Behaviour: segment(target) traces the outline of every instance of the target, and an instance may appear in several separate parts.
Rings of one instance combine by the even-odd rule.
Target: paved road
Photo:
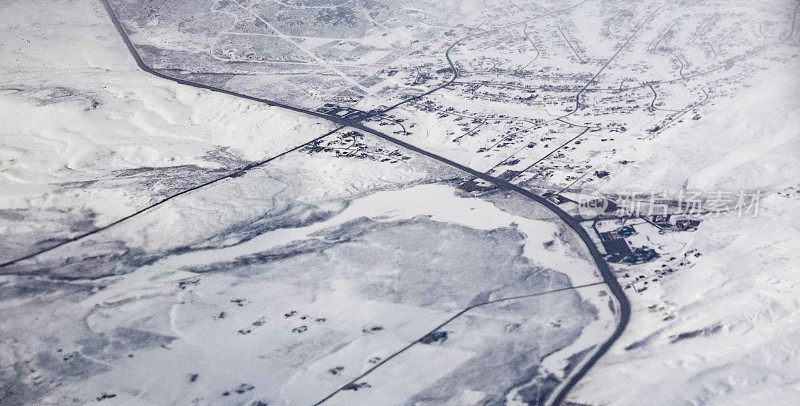
[[[339,125],[338,128],[307,143],[295,147],[279,155],[257,163],[252,164],[216,179],[176,194],[107,225],[17,259],[0,264],[0,268],[6,267],[107,229],[176,197],[228,178],[238,176],[251,169],[261,166],[278,157],[312,143],[345,127],[350,127],[375,136],[406,149],[418,153],[495,185],[496,187],[518,193],[542,205],[554,213],[575,232],[587,247],[605,283],[609,288],[620,306],[618,323],[612,335],[598,347],[592,355],[580,368],[570,375],[551,399],[550,404],[560,404],[574,386],[608,350],[620,336],[628,324],[630,316],[630,304],[623,291],[597,247],[579,221],[571,216],[555,204],[543,197],[504,180],[499,179],[420,148],[360,123],[321,113],[212,86],[206,85],[168,76],[149,67],[141,58],[107,0],[101,0],[127,47],[141,69],[155,76],[185,85],[230,95],[301,113],[328,120]],[[470,37],[464,37],[449,47],[446,57],[454,76],[446,82],[416,97],[403,101],[373,115],[386,112],[408,102],[425,96],[450,84],[458,78],[458,72],[449,55],[449,51],[457,44]],[[584,87],[575,98],[577,102]]]

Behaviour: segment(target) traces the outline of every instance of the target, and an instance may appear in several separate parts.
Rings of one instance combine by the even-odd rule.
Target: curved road
[[[609,288],[620,306],[618,323],[614,331],[608,339],[600,345],[592,355],[581,367],[568,377],[548,403],[555,404],[562,403],[570,391],[577,383],[608,350],[625,330],[630,318],[630,304],[623,291],[597,247],[578,221],[552,202],[543,197],[504,180],[499,179],[420,148],[401,140],[356,122],[329,115],[243,94],[228,90],[168,76],[153,69],[144,63],[107,0],[101,0],[105,8],[138,66],[143,70],[155,76],[189,86],[226,94],[309,115],[327,120],[340,125],[336,129],[312,140],[261,162],[254,163],[216,179],[178,193],[109,224],[25,256],[0,264],[0,268],[8,266],[52,250],[68,243],[76,241],[116,225],[176,197],[228,178],[239,176],[245,172],[312,143],[345,127],[350,127],[373,135],[403,148],[423,155],[488,182],[500,188],[516,192],[542,205],[554,213],[575,232],[587,247],[605,283]],[[369,115],[373,116],[387,112],[401,105],[428,95],[454,82],[458,77],[458,71],[449,56],[449,52],[455,45],[470,37],[464,37],[451,45],[445,54],[454,76],[446,82],[426,92]],[[578,94],[576,100],[591,82]]]

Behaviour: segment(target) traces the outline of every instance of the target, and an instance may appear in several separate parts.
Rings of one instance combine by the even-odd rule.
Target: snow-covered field
[[[30,249],[104,225],[157,200],[240,167],[278,154],[335,128],[329,123],[231,96],[202,92],[142,72],[127,52],[99,2],[6,2],[2,7],[3,20],[0,47],[0,208],[0,229],[5,237],[0,243],[0,263],[22,256]]]
[[[754,210],[705,217],[697,231],[684,237],[684,245],[672,253],[684,262],[683,252],[702,254],[692,258],[692,264],[650,286],[645,292],[631,294],[633,309],[632,323],[617,345],[576,390],[573,398],[576,402],[635,404],[749,404],[760,403],[795,405],[800,394],[800,349],[795,338],[800,332],[800,302],[798,298],[800,253],[800,191],[798,184],[800,143],[800,65],[795,58],[793,63],[764,72],[737,98],[708,108],[702,121],[681,128],[626,154],[633,163],[619,169],[621,177],[608,182],[606,192],[616,189],[670,191],[687,190],[758,191],[764,196]],[[622,266],[620,272],[637,273],[636,268]],[[644,271],[654,265],[640,265]]]
[[[798,267],[800,263],[800,39],[799,4],[787,0],[623,3],[610,1],[560,2],[398,1],[394,2],[225,0],[117,1],[107,3],[144,63],[166,76],[301,107],[332,118],[328,120],[157,77],[140,69],[100,0],[9,0],[0,5],[0,300],[0,405],[33,404],[410,404],[547,404],[607,341],[625,314],[583,240],[555,213],[501,182],[546,196],[573,215],[580,192],[591,188],[615,199],[629,192],[657,192],[674,217],[605,215],[580,223],[603,254],[631,303],[631,319],[622,335],[567,395],[566,404],[795,404],[800,394]],[[678,197],[696,190],[705,196],[758,194],[757,209],[726,205],[724,214],[676,215]],[[441,157],[438,161],[367,132],[377,130]],[[452,167],[444,158],[494,177],[493,183]],[[340,127],[342,119],[364,128]]]
[[[331,404],[391,404],[404,401],[543,401],[571,369],[614,329],[616,308],[580,240],[553,215],[519,195],[497,191],[480,196],[460,190],[468,176],[433,161],[357,133],[343,131],[264,165],[173,198],[169,196],[286,151],[332,130],[334,126],[301,115],[155,78],[138,69],[99,3],[82,0],[57,8],[46,2],[15,2],[2,9],[17,23],[4,28],[2,93],[3,113],[3,261],[9,261],[105,225],[163,199],[170,199],[118,224],[27,259],[4,265],[0,279],[0,384],[2,404],[54,404],[103,402],[111,404],[311,404],[333,394]],[[379,363],[380,368],[349,386],[345,385]]]

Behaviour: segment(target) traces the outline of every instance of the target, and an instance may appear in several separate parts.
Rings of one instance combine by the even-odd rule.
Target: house
[[[610,262],[622,262],[625,258],[629,257],[632,253],[625,239],[620,237],[614,232],[604,232],[599,234],[603,246],[606,252],[606,259]]]

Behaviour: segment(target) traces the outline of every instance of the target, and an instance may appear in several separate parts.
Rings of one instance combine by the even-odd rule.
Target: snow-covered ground
[[[620,311],[581,240],[559,218],[532,201],[363,132],[344,128],[314,143],[309,141],[338,128],[329,121],[154,77],[139,68],[98,0],[7,0],[0,7],[0,264],[0,339],[0,404],[312,404],[323,399],[332,404],[543,404],[614,330]],[[656,255],[639,264],[607,258],[633,306],[626,332],[566,397],[576,404],[794,404],[800,395],[798,267],[800,263],[800,56],[800,5],[784,0],[677,3],[420,1],[383,3],[359,2],[186,0],[165,2],[109,1],[145,62],[164,74],[347,118],[433,90],[423,97],[362,121],[364,125],[527,189],[573,199],[585,187],[616,197],[627,192],[663,192],[668,200],[688,191],[760,194],[757,210],[690,217],[700,225],[681,230],[653,217],[610,218],[582,223],[603,250],[610,231],[633,247],[650,247]],[[244,172],[236,171],[291,150],[289,154]],[[76,237],[109,224],[115,225],[72,242]],[[20,261],[15,260],[54,246],[59,247]]]
[[[0,262],[16,259],[34,246],[102,226],[170,194],[214,178],[239,167],[268,158],[334,129],[331,124],[235,97],[190,88],[146,74],[137,67],[99,1],[57,2],[4,2],[0,58],[0,230],[6,238],[0,244]]]
[[[761,73],[750,88],[736,98],[704,109],[704,119],[629,152],[624,157],[634,162],[620,168],[616,178],[606,185],[606,192],[622,189],[643,191],[652,190],[760,191],[764,199],[752,210],[705,217],[695,233],[688,233],[687,245],[674,254],[699,253],[691,265],[650,285],[646,291],[637,294],[628,289],[634,309],[630,326],[617,345],[578,386],[571,400],[588,403],[643,404],[795,404],[800,393],[800,350],[796,338],[800,331],[800,302],[798,298],[800,253],[800,194],[798,187],[800,140],[800,65],[795,58],[793,63]],[[621,272],[636,273],[635,269],[622,266]]]
[[[500,191],[475,195],[461,189],[468,176],[431,160],[358,133],[342,131],[257,168],[173,198],[112,227],[2,268],[0,279],[0,404],[106,403],[111,404],[311,404],[335,392],[329,403],[393,404],[404,401],[543,401],[569,370],[614,330],[618,311],[581,241],[552,214],[519,195]],[[2,9],[18,23],[4,28],[2,91],[3,197],[4,262],[114,221],[173,194],[298,146],[335,128],[304,116],[151,77],[136,66],[99,2],[80,0],[56,7],[46,2],[14,2]],[[381,368],[338,393],[338,389],[380,362]]]

